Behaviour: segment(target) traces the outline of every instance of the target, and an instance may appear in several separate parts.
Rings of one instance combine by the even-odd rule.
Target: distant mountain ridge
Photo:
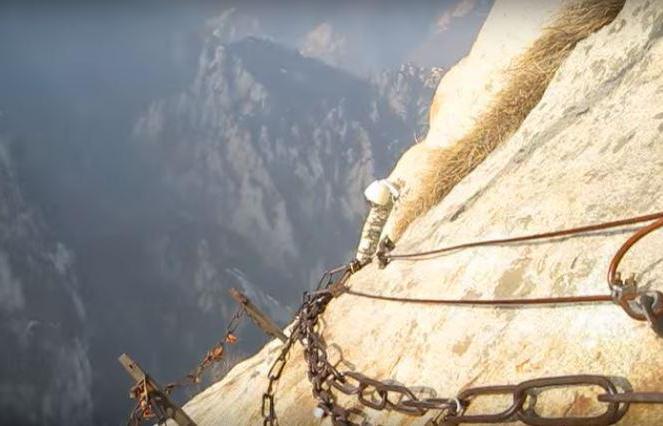
[[[0,204],[0,295],[9,295],[0,302],[4,348],[0,385],[3,395],[0,419],[23,424],[116,424],[130,406],[125,390],[127,383],[114,358],[125,349],[164,382],[186,372],[215,341],[235,307],[226,294],[229,287],[242,289],[281,324],[288,320],[302,291],[311,287],[320,271],[351,256],[367,206],[361,192],[373,178],[383,176],[394,160],[418,134],[440,73],[406,66],[364,80],[267,40],[248,37],[228,43],[210,34],[201,55],[195,79],[177,95],[154,101],[136,121],[130,143],[122,141],[98,154],[84,138],[66,141],[73,158],[51,158],[33,142],[30,147],[41,155],[39,161],[24,169],[14,167],[8,150],[1,162]],[[32,191],[31,197],[23,197],[24,174],[59,169],[67,165],[67,183],[61,193]],[[254,327],[244,327],[235,354],[239,359],[265,340]],[[117,192],[100,192],[87,200],[81,187],[100,185]],[[66,203],[64,221],[53,220],[46,211]],[[87,202],[99,217],[84,217],[76,207]],[[6,300],[16,300],[16,282],[23,291],[19,310]],[[75,236],[58,242],[52,235],[71,235]],[[119,183],[104,186],[109,175]],[[17,152],[23,150],[19,141],[13,145]],[[53,328],[43,337],[43,327]],[[39,371],[38,377],[24,372]]]
[[[615,270],[635,281],[644,294],[661,289],[663,240],[647,233],[659,228],[660,221],[567,237],[474,246],[468,242],[532,235],[651,214],[662,211],[663,175],[663,3],[632,0],[557,1],[540,4],[497,0],[470,54],[445,75],[436,92],[430,132],[411,156],[400,176],[417,176],[432,158],[431,173],[410,181],[410,189],[431,190],[483,152],[487,154],[463,174],[430,209],[419,214],[395,243],[397,254],[417,253],[421,256],[397,256],[383,269],[374,261],[343,282],[353,290],[334,297],[321,296],[308,299],[290,330],[296,341],[289,346],[275,338],[256,354],[231,370],[225,378],[188,402],[183,408],[198,425],[279,423],[286,424],[339,423],[415,425],[463,422],[477,413],[495,413],[503,423],[558,424],[593,423],[599,411],[596,387],[584,383],[601,381],[618,394],[663,393],[663,379],[657,373],[663,357],[660,351],[659,315],[640,322],[616,303],[550,303],[537,307],[530,303],[538,298],[561,301],[586,295],[607,294],[622,281],[612,275]],[[659,425],[663,416],[663,408],[656,404],[624,404],[596,423],[627,425]],[[473,398],[489,389],[521,389],[538,388],[506,411],[502,398]],[[458,149],[457,156],[435,156],[435,150]],[[478,301],[482,303],[454,304],[447,301]],[[276,364],[279,378],[267,373]],[[261,401],[269,401],[269,410],[261,410]],[[457,398],[458,408],[444,404]],[[462,248],[445,252],[444,247]]]
[[[4,144],[0,139],[0,341],[2,345],[0,352],[0,424],[90,424],[92,413],[91,381],[92,375],[87,348],[87,333],[84,328],[87,315],[75,273],[73,255],[63,244],[54,241],[40,214],[27,203],[20,189],[15,170]]]
[[[367,82],[266,40],[250,37],[228,45],[214,41],[207,45],[201,57],[198,75],[189,89],[174,98],[155,102],[138,122],[134,135],[147,149],[147,154],[160,168],[166,187],[173,189],[173,198],[180,200],[185,211],[192,206],[203,208],[208,216],[203,221],[221,235],[230,231],[239,233],[249,246],[283,275],[285,281],[308,282],[323,266],[343,259],[354,244],[365,206],[361,193],[370,180],[384,173],[391,162],[414,139],[416,123],[424,121],[426,110],[421,106],[429,101],[437,79],[413,67],[403,67],[395,72],[386,72]],[[192,212],[180,212],[182,216],[191,217]]]

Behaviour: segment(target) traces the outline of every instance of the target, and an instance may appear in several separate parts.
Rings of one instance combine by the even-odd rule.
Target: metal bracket
[[[267,334],[271,336],[279,339],[284,342],[288,339],[279,326],[248,299],[248,297],[232,287],[229,291],[231,297],[244,307],[246,313],[256,325]]]
[[[390,262],[388,255],[395,247],[394,243],[387,235],[378,243],[378,249],[376,253],[377,258],[379,263],[379,269],[384,269]]]
[[[663,293],[656,290],[647,290],[639,289],[633,273],[627,280],[622,280],[621,275],[618,271],[611,283],[611,290],[613,299],[630,317],[639,321],[647,321],[658,336],[663,337]]]
[[[663,337],[663,317],[657,316],[656,311],[657,309],[660,313],[660,310],[663,305],[663,294],[658,291],[641,292],[639,299],[639,304],[647,321],[653,330],[659,337]]]
[[[195,422],[177,405],[162,391],[160,386],[134,361],[127,355],[127,354],[123,354],[117,359],[137,384],[144,383],[148,395],[151,401],[159,407],[166,417],[173,420],[180,426],[197,426]]]

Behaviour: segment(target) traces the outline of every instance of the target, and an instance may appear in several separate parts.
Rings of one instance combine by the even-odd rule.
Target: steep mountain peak
[[[135,125],[134,138],[139,154],[155,169],[158,182],[149,193],[167,207],[160,212],[162,227],[143,242],[150,250],[150,264],[160,265],[161,280],[170,284],[170,290],[194,300],[196,313],[214,325],[220,311],[227,319],[234,307],[226,295],[228,287],[239,287],[252,294],[255,302],[278,319],[289,317],[293,303],[325,265],[347,258],[355,242],[366,204],[362,190],[374,177],[383,175],[398,154],[412,141],[416,123],[427,113],[419,107],[432,96],[434,87],[426,84],[418,73],[407,74],[407,81],[384,78],[383,92],[371,83],[268,40],[249,37],[229,43],[210,38],[200,56],[198,73],[189,87],[173,97],[155,101]],[[386,95],[396,86],[398,97],[406,100],[397,112]],[[260,340],[256,332],[240,344],[248,348]],[[198,338],[212,335],[214,329],[208,324]],[[187,324],[177,324],[185,334]]]
[[[340,69],[329,66],[319,60],[302,56],[297,50],[291,49],[267,39],[251,36],[229,44],[221,43],[214,39],[208,43],[201,58],[201,69],[205,74],[199,78],[212,84],[218,91],[225,80],[232,79],[240,92],[239,96],[244,97],[244,90],[249,90],[248,86],[252,86],[252,96],[263,101],[269,100],[269,105],[274,108],[280,108],[284,104],[296,109],[299,113],[305,113],[310,109],[337,102],[345,98],[352,98],[354,103],[366,110],[371,97],[370,88],[365,82]],[[210,87],[201,81],[200,91],[207,91]],[[354,110],[354,105],[348,105]]]
[[[81,294],[76,275],[72,268],[72,255],[64,245],[55,241],[45,225],[42,215],[26,201],[13,164],[9,158],[6,142],[0,138],[0,339],[4,348],[0,353],[0,422],[9,424],[88,424],[92,419],[91,371],[87,343],[89,332],[83,329],[87,318],[81,300]]]

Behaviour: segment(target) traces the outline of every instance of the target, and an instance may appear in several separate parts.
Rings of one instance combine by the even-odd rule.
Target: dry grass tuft
[[[624,5],[624,0],[583,0],[569,6],[517,62],[510,67],[507,85],[496,97],[491,108],[477,120],[477,124],[470,133],[450,148],[429,149],[425,163],[426,169],[417,171],[417,188],[412,187],[408,196],[402,198],[398,208],[398,215],[391,231],[391,238],[399,238],[411,222],[435,205],[462,179],[487,157],[489,153],[516,131],[529,113],[536,105],[559,67],[578,42],[612,21]]]

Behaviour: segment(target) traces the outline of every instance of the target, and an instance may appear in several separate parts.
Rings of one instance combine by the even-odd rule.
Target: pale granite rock
[[[448,147],[460,140],[477,124],[476,119],[490,107],[499,91],[507,84],[510,65],[527,51],[544,32],[546,27],[554,22],[556,15],[566,4],[561,0],[536,0],[525,2],[518,0],[500,0],[495,3],[478,36],[469,54],[445,74],[437,88],[430,110],[430,129],[424,143],[438,147]]]

